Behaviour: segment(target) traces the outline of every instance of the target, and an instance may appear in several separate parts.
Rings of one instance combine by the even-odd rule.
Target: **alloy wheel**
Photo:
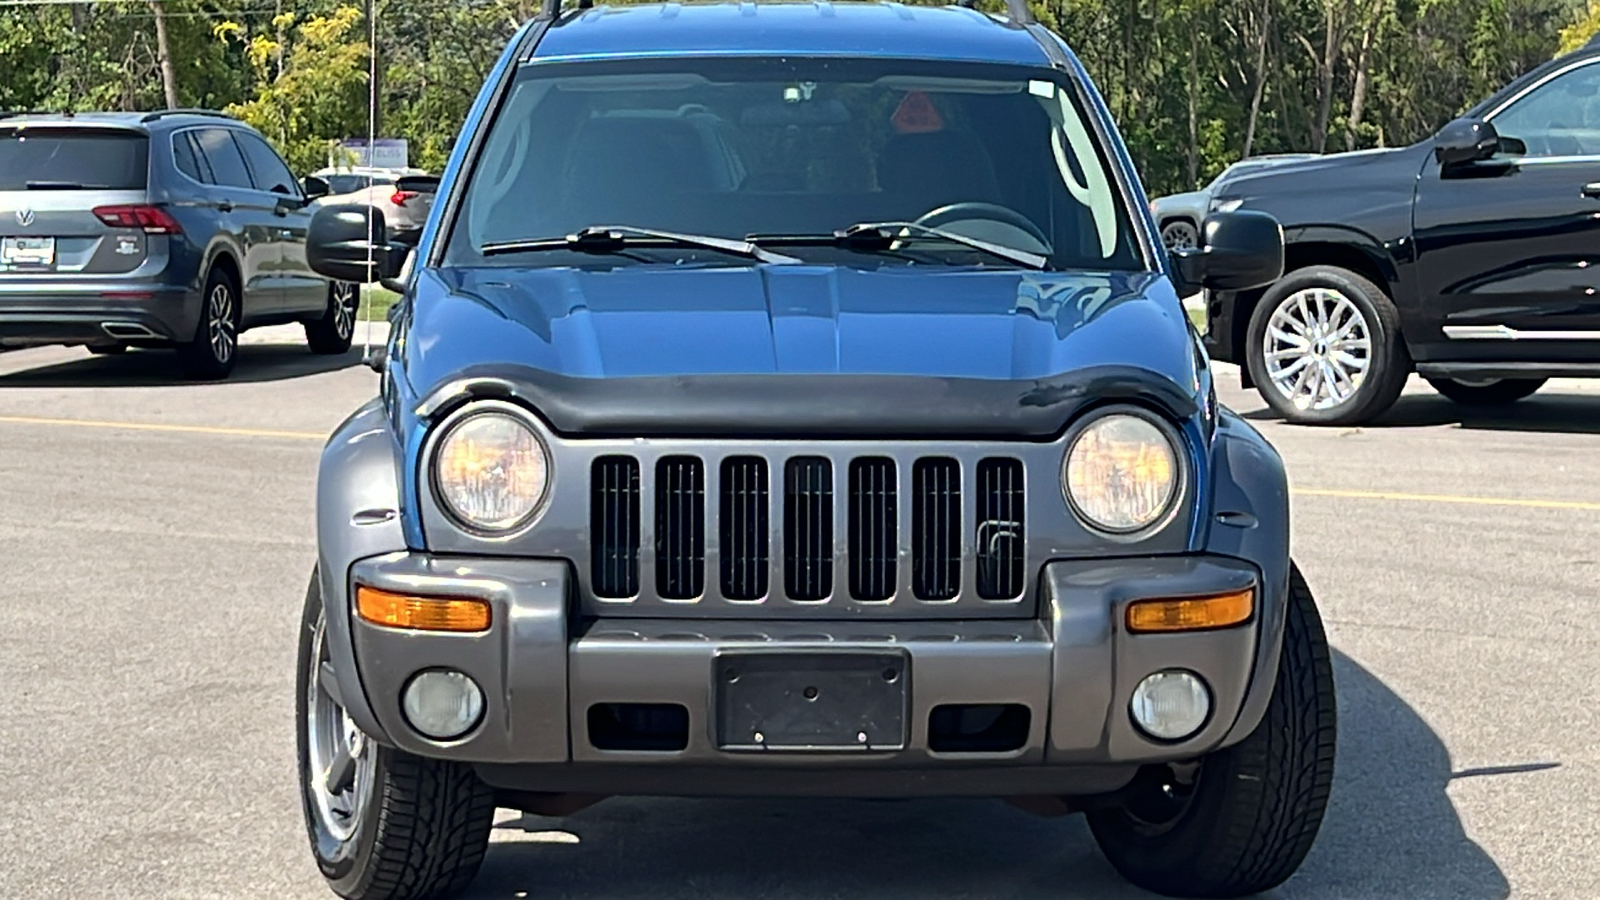
[[[359,300],[355,285],[347,282],[334,282],[331,286],[333,323],[337,336],[342,340],[348,338],[352,335]]]
[[[226,283],[217,283],[212,287],[207,304],[207,319],[208,341],[213,357],[217,363],[226,365],[232,358],[237,348],[237,327],[234,320],[234,304],[231,291]]]
[[[1266,372],[1274,389],[1299,410],[1323,410],[1335,408],[1350,400],[1363,385],[1372,365],[1372,336],[1366,317],[1350,298],[1336,289],[1315,287],[1294,292],[1282,300],[1272,313],[1262,338]]]
[[[307,682],[307,786],[318,822],[330,837],[341,844],[348,842],[358,830],[363,815],[370,804],[374,782],[374,748],[322,681],[333,676],[324,639],[326,625],[319,619],[313,637],[311,670]]]

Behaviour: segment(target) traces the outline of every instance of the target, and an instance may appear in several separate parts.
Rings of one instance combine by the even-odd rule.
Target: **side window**
[[[1495,116],[1491,121],[1500,136],[1519,139],[1527,146],[1526,156],[1547,157],[1600,155],[1600,60],[1574,68],[1544,82]]]
[[[196,153],[188,132],[179,132],[172,135],[171,139],[174,158],[177,168],[184,174],[194,180],[202,182],[207,180],[201,173]]]
[[[272,148],[262,139],[254,134],[240,132],[234,135],[244,152],[258,189],[288,196],[298,196],[295,179],[287,166]]]
[[[223,186],[254,189],[244,158],[227,129],[205,128],[194,132],[200,149],[213,174],[214,182]]]

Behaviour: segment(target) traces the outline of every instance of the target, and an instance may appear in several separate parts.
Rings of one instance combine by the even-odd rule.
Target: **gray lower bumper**
[[[416,754],[478,763],[492,783],[529,790],[634,793],[768,793],[836,791],[842,794],[1009,793],[1069,793],[1114,788],[1141,762],[1189,757],[1218,748],[1231,734],[1252,688],[1261,608],[1282,599],[1264,595],[1256,567],[1228,557],[1184,556],[1051,563],[1042,571],[1042,618],[995,620],[789,622],[623,619],[569,622],[569,569],[559,561],[438,558],[396,553],[355,564],[351,581],[391,590],[484,597],[492,602],[494,625],[482,635],[423,634],[350,621],[356,673],[340,672],[341,689],[362,691],[372,718],[359,724],[387,742]],[[904,651],[911,676],[905,748],[887,751],[804,753],[723,751],[717,746],[713,698],[714,663],[720,652],[757,647],[806,650]],[[488,698],[482,724],[462,740],[439,744],[412,731],[401,712],[400,693],[412,673],[431,667],[458,668],[482,685]],[[1178,743],[1153,742],[1134,727],[1127,710],[1134,687],[1144,676],[1173,666],[1199,673],[1211,689],[1214,713],[1197,735]],[[1130,635],[1119,625],[1130,600],[1223,592],[1253,585],[1258,589],[1258,617],[1236,628],[1183,634]],[[930,747],[930,715],[940,704],[1013,704],[1028,708],[1028,726],[1020,748],[1003,752],[940,752]],[[677,704],[688,711],[688,746],[670,751],[599,749],[588,730],[591,706],[617,704]]]
[[[99,284],[45,285],[0,282],[0,343],[17,345],[64,343],[89,343],[186,340],[193,334],[199,317],[199,296],[181,286],[131,281]]]

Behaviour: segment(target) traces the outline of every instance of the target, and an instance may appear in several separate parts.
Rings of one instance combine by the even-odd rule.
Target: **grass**
[[[383,322],[387,320],[387,312],[398,299],[399,295],[378,285],[365,285],[363,289],[362,305],[360,319],[364,321]]]

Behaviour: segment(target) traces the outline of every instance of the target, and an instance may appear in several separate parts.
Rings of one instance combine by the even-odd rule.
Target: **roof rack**
[[[148,113],[141,117],[140,123],[149,123],[165,117],[180,115],[187,115],[202,116],[234,120],[236,118],[222,111],[194,108],[178,108],[174,109],[166,109]]]
[[[1004,0],[1008,18],[1018,24],[1024,25],[1035,24],[1037,20],[1028,5],[1027,0]],[[538,20],[552,21],[558,18],[563,6],[562,0],[542,0]],[[591,8],[594,4],[594,0],[577,0],[575,8],[582,10]],[[967,8],[975,8],[977,0],[956,0],[960,5]]]

